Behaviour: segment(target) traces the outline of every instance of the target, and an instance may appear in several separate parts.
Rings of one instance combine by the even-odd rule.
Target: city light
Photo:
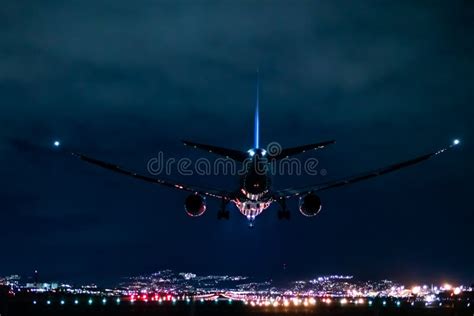
[[[412,293],[415,295],[419,294],[421,290],[421,287],[419,286],[414,286],[412,289]]]
[[[284,288],[276,287],[270,283],[258,283],[248,280],[244,277],[220,276],[206,276],[201,278],[195,275],[187,278],[177,277],[167,271],[165,276],[157,275],[156,280],[152,277],[137,278],[137,283],[122,283],[120,288],[110,289],[100,289],[95,286],[75,287],[64,284],[59,292],[57,288],[44,283],[38,289],[18,284],[11,293],[18,293],[22,291],[26,293],[48,293],[48,300],[44,304],[62,306],[69,302],[63,295],[75,295],[71,301],[72,306],[79,305],[80,299],[89,305],[93,305],[93,301],[99,302],[105,306],[107,301],[114,302],[118,305],[124,297],[131,304],[137,303],[142,304],[169,302],[175,305],[179,302],[184,302],[188,305],[192,302],[213,302],[217,305],[222,301],[230,305],[236,302],[258,308],[284,308],[285,310],[302,308],[306,309],[315,308],[317,301],[328,305],[334,302],[341,307],[352,306],[361,306],[365,303],[369,306],[418,307],[424,306],[432,308],[444,307],[453,305],[467,307],[471,306],[469,301],[473,291],[473,287],[458,284],[454,285],[446,283],[440,286],[422,286],[416,285],[409,287],[387,280],[371,282],[351,281],[352,277],[342,276],[332,276],[320,277],[305,281],[297,281]],[[220,286],[219,282],[225,283],[227,287],[233,279],[238,282],[230,288]],[[40,301],[31,296],[32,305],[37,305]],[[202,287],[211,284],[211,289]],[[187,290],[182,293],[179,288]],[[164,286],[162,280],[167,280]]]

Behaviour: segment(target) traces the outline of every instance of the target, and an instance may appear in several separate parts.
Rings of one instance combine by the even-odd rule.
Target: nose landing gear
[[[249,215],[247,216],[249,228],[253,228],[254,226],[255,216],[253,215]]]

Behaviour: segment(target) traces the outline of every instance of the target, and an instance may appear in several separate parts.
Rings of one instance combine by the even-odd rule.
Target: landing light
[[[453,145],[459,145],[460,144],[460,140],[459,139],[455,139],[453,142]]]
[[[60,142],[58,141],[54,141],[53,145],[56,147],[59,147],[60,146]]]
[[[250,149],[247,151],[251,158],[252,157],[255,155],[255,150],[254,149]]]

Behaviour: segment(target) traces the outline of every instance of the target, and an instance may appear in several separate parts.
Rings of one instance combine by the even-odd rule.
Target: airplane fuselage
[[[271,180],[268,168],[268,161],[265,157],[266,151],[259,148],[251,151],[252,154],[246,162],[246,172],[241,178],[240,189],[236,197],[232,201],[243,215],[248,219],[250,223],[254,221],[257,216],[270,206],[273,201],[271,194]]]

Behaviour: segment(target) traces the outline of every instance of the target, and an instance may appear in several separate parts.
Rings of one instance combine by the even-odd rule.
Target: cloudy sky
[[[0,235],[3,247],[0,274],[41,272],[46,278],[81,281],[113,282],[121,277],[168,268],[205,273],[236,273],[266,277],[308,277],[328,273],[345,273],[367,278],[393,278],[401,281],[420,280],[473,280],[472,190],[473,165],[474,6],[468,1],[179,1],[40,1],[5,0],[0,9]],[[52,139],[57,139],[70,148],[144,172],[147,161],[161,151],[168,157],[202,157],[181,145],[181,138],[244,150],[251,148],[256,72],[259,67],[261,76],[261,132],[263,144],[276,141],[287,147],[336,138],[337,144],[315,156],[329,173],[324,177],[275,177],[276,188],[312,184],[378,167],[444,147],[458,136],[463,142],[461,147],[424,164],[386,176],[321,194],[324,209],[315,219],[301,217],[293,200],[291,222],[279,222],[274,207],[258,218],[255,229],[248,229],[245,219],[233,208],[230,221],[216,221],[218,202],[210,201],[205,216],[195,219],[186,216],[182,206],[186,194],[106,172],[50,150]],[[229,177],[176,177],[186,182],[235,190],[237,181]]]

